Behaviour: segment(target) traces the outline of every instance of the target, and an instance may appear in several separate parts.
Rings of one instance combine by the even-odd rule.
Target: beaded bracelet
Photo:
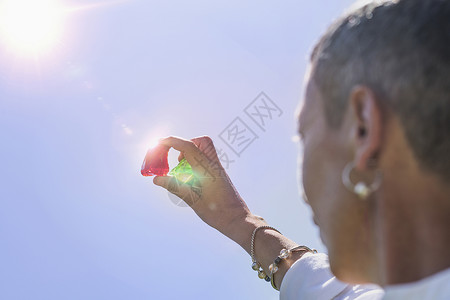
[[[292,252],[304,251],[306,252],[317,253],[317,250],[311,249],[306,246],[297,246],[289,250],[284,248],[280,252],[280,254],[271,265],[269,265],[270,276],[265,273],[261,265],[256,261],[254,247],[254,242],[257,231],[261,229],[270,229],[275,231],[281,234],[276,228],[267,225],[263,225],[258,227],[253,230],[251,238],[251,246],[250,251],[252,262],[252,269],[258,272],[258,277],[267,281],[267,282],[271,282],[272,287],[279,292],[279,288],[276,287],[274,280],[274,275],[279,269],[278,265],[280,264],[282,260],[288,258]],[[261,220],[265,220],[263,218],[259,217]]]
[[[297,246],[289,250],[284,248],[280,251],[280,254],[270,266],[269,264],[270,280],[271,284],[274,289],[278,291],[280,290],[276,286],[274,280],[274,276],[276,272],[277,272],[279,268],[278,266],[283,259],[287,259],[291,254],[293,252],[304,251],[306,252],[317,253],[317,250],[304,246]]]
[[[258,277],[265,280],[268,282],[272,281],[271,280],[271,276],[270,278],[264,271],[260,264],[256,261],[254,247],[254,242],[257,231],[261,229],[270,229],[275,231],[281,234],[278,230],[273,227],[267,225],[263,225],[258,227],[254,229],[251,238],[251,249],[252,268],[253,270],[258,272]]]

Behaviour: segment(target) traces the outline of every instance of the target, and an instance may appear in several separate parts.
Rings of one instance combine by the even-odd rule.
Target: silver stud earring
[[[342,181],[345,187],[350,191],[356,194],[361,200],[365,200],[375,191],[380,187],[382,179],[382,175],[381,171],[377,170],[375,172],[375,177],[373,182],[369,185],[364,182],[360,181],[355,184],[351,181],[350,176],[355,167],[355,163],[350,161],[345,167],[342,173]]]

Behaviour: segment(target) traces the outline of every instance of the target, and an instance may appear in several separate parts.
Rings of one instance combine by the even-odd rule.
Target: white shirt
[[[450,300],[450,269],[445,270],[417,282],[407,284],[395,285],[386,287],[385,291],[378,286],[369,284],[365,285],[350,285],[342,282],[337,279],[332,274],[329,267],[328,256],[320,253],[316,254],[306,253],[302,258],[295,262],[287,272],[282,282],[280,290],[280,300],[326,300],[330,299],[337,300],[349,300],[353,299],[358,300],[388,300],[395,299],[424,300],[428,299],[439,300]]]

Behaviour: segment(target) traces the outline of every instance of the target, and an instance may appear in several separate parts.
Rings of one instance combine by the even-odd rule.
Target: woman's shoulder
[[[380,287],[373,285],[351,285],[340,281],[331,273],[327,255],[322,253],[315,254],[307,253],[300,259],[294,263],[285,275],[280,290],[280,300],[313,299],[347,299],[370,300],[377,300],[383,298],[384,292]]]

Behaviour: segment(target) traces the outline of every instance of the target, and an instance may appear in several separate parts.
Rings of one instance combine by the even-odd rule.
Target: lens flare
[[[62,42],[68,17],[73,13],[105,7],[123,3],[129,0],[125,0],[107,1],[90,4],[75,6],[71,6],[67,5],[68,1],[58,0],[0,0],[0,47],[13,53],[18,56],[28,56],[39,57],[51,53],[55,46]],[[66,5],[62,5],[64,1]]]
[[[53,0],[5,0],[0,3],[0,42],[7,48],[15,53],[40,55],[50,50],[58,41],[62,35],[64,9],[61,5],[59,1]]]

